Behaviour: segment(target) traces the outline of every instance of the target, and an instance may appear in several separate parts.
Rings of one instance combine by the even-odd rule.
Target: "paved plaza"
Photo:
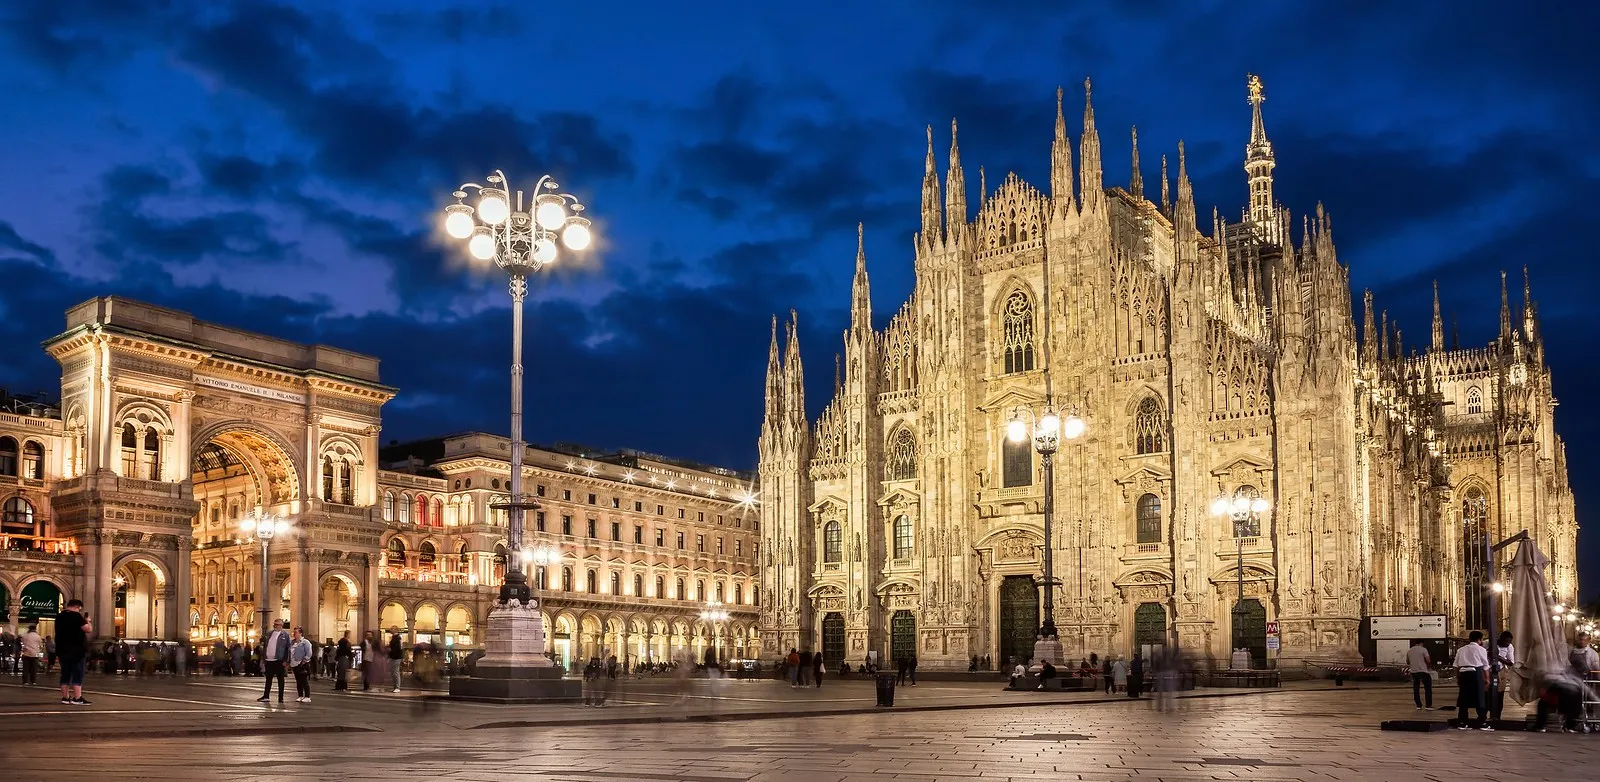
[[[319,687],[311,705],[265,706],[254,702],[260,680],[200,680],[187,683],[91,680],[92,707],[70,708],[56,704],[48,689],[0,685],[0,771],[18,782],[104,775],[123,780],[166,779],[393,779],[694,780],[962,780],[966,779],[1157,780],[1591,780],[1600,757],[1600,737],[1512,732],[1395,733],[1377,730],[1381,719],[1416,717],[1406,689],[1384,686],[1329,688],[1326,682],[1300,683],[1279,691],[1196,691],[1166,714],[1143,702],[1094,694],[1002,693],[994,685],[934,682],[899,690],[894,710],[874,709],[870,684],[830,682],[820,693],[766,681],[698,682],[683,700],[664,682],[632,682],[606,709],[437,703],[413,692],[334,695]]]

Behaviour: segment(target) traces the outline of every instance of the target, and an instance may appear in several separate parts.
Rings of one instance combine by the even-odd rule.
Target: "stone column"
[[[307,547],[295,544],[291,551],[290,564],[291,620],[293,624],[303,627],[307,637],[318,637],[320,615],[317,609],[320,598],[320,592],[316,584],[316,567],[312,559],[313,552]]]
[[[379,603],[377,599],[378,587],[378,555],[367,554],[365,558],[365,567],[363,571],[363,582],[361,586],[362,593],[357,604],[362,629],[377,629],[379,622]],[[444,617],[440,616],[440,622],[444,622]]]
[[[167,636],[170,640],[185,641],[189,638],[189,614],[191,610],[192,584],[192,569],[191,539],[187,537],[180,537],[177,542],[177,548],[169,565],[171,574],[173,594],[172,603],[175,607],[177,622],[168,624]]]
[[[112,580],[113,536],[111,532],[104,530],[98,530],[92,533],[96,542],[93,554],[86,552],[85,559],[92,557],[95,564],[95,574],[89,586],[87,599],[93,601],[93,606],[90,610],[96,633],[102,637],[111,637],[114,633],[114,596]]]

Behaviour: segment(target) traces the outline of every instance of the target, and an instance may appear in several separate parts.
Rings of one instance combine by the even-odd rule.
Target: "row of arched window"
[[[7,436],[0,438],[0,476],[10,476],[41,480],[44,476],[44,448],[40,443],[30,440],[23,443],[20,448],[17,439]]]
[[[0,508],[0,533],[8,535],[32,536],[41,534],[36,526],[37,521],[34,506],[27,500],[19,496],[15,496],[6,500]]]
[[[330,453],[323,457],[323,497],[326,502],[351,505],[356,503],[354,470],[356,466],[348,459],[339,455]]]
[[[397,521],[401,523],[414,523],[420,526],[428,526],[441,527],[445,525],[445,507],[443,499],[437,496],[430,498],[426,493],[420,493],[414,496],[406,492],[397,495],[391,490],[386,490],[383,495],[382,508],[384,521]]]

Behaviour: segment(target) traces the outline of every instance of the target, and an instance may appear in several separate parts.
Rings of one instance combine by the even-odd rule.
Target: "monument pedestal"
[[[1036,641],[1033,653],[1033,665],[1042,665],[1043,661],[1047,660],[1054,666],[1061,668],[1063,664],[1063,646],[1057,637],[1039,637]]]
[[[485,655],[478,660],[470,677],[451,677],[450,696],[456,699],[498,703],[574,703],[581,699],[581,681],[564,679],[564,672],[545,656],[545,637],[539,612],[535,603],[502,602],[490,612],[485,629]]]

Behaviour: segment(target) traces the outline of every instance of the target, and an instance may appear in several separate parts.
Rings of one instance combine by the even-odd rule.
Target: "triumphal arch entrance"
[[[382,520],[374,512],[381,407],[395,392],[379,382],[378,359],[325,346],[299,344],[200,321],[188,314],[118,297],[99,297],[68,310],[66,330],[45,344],[62,367],[62,404],[67,470],[53,493],[58,535],[75,537],[84,560],[77,588],[102,636],[115,626],[125,638],[248,642],[260,633],[260,596],[265,595],[269,617],[290,620],[318,640],[377,628],[376,593]],[[262,546],[239,523],[257,507],[287,515],[292,531],[271,541],[266,584],[261,582]]]

